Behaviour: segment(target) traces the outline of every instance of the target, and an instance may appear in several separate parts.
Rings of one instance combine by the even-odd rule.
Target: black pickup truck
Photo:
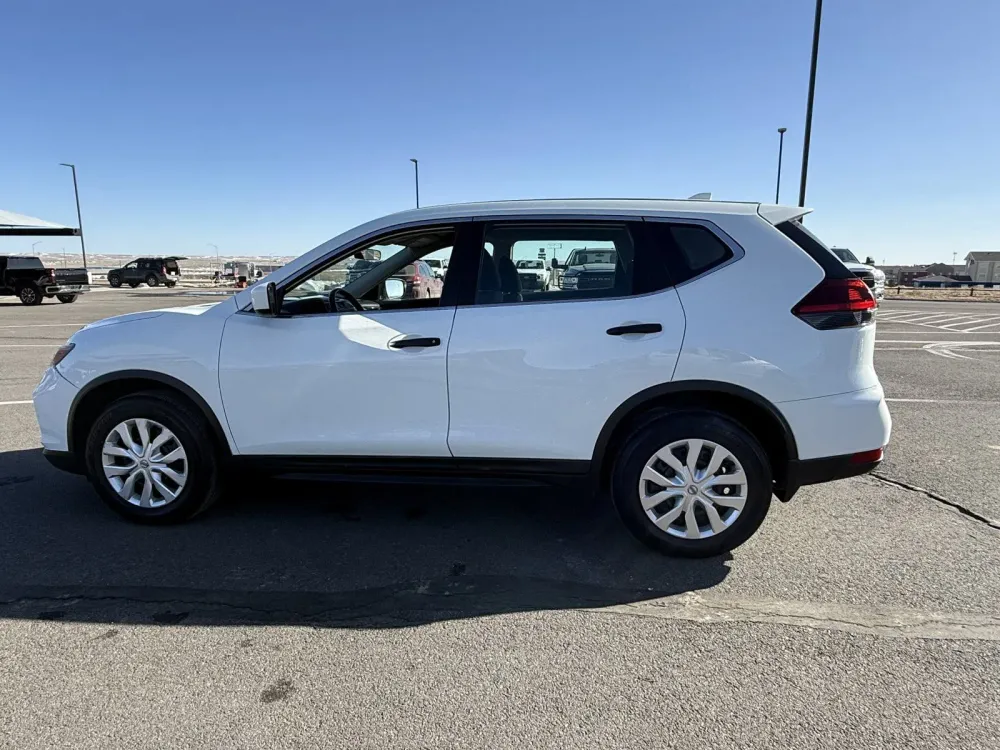
[[[0,256],[0,295],[16,295],[24,305],[38,305],[47,297],[56,297],[61,303],[73,303],[80,294],[90,290],[90,273],[85,269],[67,269],[58,271],[52,268],[46,268],[38,257],[14,256]]]

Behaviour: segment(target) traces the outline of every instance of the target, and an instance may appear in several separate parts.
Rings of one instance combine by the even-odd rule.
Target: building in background
[[[1000,283],[1000,251],[972,251],[966,257],[966,266],[965,273],[976,283],[988,283],[993,282]]]

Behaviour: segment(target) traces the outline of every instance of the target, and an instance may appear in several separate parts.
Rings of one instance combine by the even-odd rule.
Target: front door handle
[[[404,338],[392,341],[389,344],[390,347],[399,349],[406,348],[431,347],[439,346],[441,342],[439,337],[412,337],[410,338]]]
[[[658,323],[640,323],[608,328],[607,335],[618,336],[628,334],[645,334],[658,333],[662,331],[662,325]]]

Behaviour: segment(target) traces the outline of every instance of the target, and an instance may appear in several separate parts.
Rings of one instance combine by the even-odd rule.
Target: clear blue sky
[[[423,204],[524,197],[591,196],[685,196],[708,189],[719,199],[773,200],[778,126],[787,126],[782,202],[796,203],[812,24],[812,0],[592,2],[562,0],[267,2],[46,2],[7,3],[0,46],[0,207],[64,223],[76,224],[67,160],[78,165],[86,235],[92,252],[210,254],[209,241],[228,254],[299,254],[352,225],[413,204],[412,155],[420,160]],[[950,260],[972,249],[1000,249],[1000,3],[993,0],[826,0],[807,203],[817,210],[809,225],[827,241],[892,262]],[[22,252],[30,240],[0,240],[0,252]],[[39,251],[58,252],[62,240],[45,240]]]

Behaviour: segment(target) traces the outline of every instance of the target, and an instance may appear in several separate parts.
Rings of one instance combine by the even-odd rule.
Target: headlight
[[[65,358],[75,347],[75,343],[67,343],[58,348],[52,359],[50,366],[54,367],[64,360]]]
[[[578,284],[578,276],[564,276],[561,280],[561,286],[564,288],[576,288]]]

